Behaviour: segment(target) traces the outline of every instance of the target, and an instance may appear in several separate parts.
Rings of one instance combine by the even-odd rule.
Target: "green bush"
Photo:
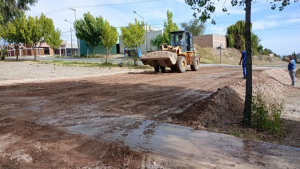
[[[296,73],[296,77],[300,78],[300,68],[298,69],[297,69]]]
[[[267,105],[267,104],[262,98],[259,94],[258,96],[254,97],[253,96],[252,105],[252,112],[251,127],[258,129],[260,131],[267,131],[273,134],[280,134],[282,129],[282,124],[280,118],[282,110],[282,106],[273,104]]]
[[[261,53],[263,54],[261,55],[268,55],[270,54],[266,51],[264,49]]]

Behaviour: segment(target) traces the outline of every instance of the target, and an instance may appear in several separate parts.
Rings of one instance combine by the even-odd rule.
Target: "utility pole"
[[[245,104],[243,118],[243,124],[245,127],[249,127],[251,124],[251,115],[252,95],[252,68],[251,49],[251,28],[250,30],[251,24],[251,0],[245,0],[246,6],[245,28],[245,32],[246,38],[245,37],[246,43],[246,73],[247,71],[246,78],[246,87]]]
[[[221,58],[222,54],[221,47],[222,49],[222,44],[219,45],[221,46],[216,48],[220,50],[220,65],[221,63]]]
[[[75,33],[77,40],[77,50],[78,48],[77,52],[79,53],[77,53],[79,58],[80,56],[80,43],[76,34],[76,32],[75,25],[74,25]],[[74,11],[75,19],[74,23],[75,23],[76,19],[76,9],[70,8],[69,6],[69,9]]]
[[[72,30],[70,26],[71,39],[71,55],[73,50],[72,37]]]
[[[145,53],[147,53],[147,21],[146,23],[145,36]],[[141,16],[135,11],[133,11],[133,12],[143,19],[144,24],[145,22],[144,23],[144,18]]]
[[[222,51],[222,44],[220,44],[220,65],[221,63]]]

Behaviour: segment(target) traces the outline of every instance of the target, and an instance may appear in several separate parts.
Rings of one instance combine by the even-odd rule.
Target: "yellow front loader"
[[[178,31],[174,32],[171,32],[171,45],[161,45],[161,50],[157,51],[153,51],[149,52],[145,55],[143,55],[140,59],[144,65],[149,65],[153,67],[157,73],[160,69],[162,71],[160,72],[165,72],[165,67],[170,67],[172,71],[177,71],[178,73],[182,73],[186,71],[187,66],[190,65],[192,71],[196,71],[199,69],[200,57],[196,55],[196,51],[193,45],[193,38],[191,33],[186,31]]]

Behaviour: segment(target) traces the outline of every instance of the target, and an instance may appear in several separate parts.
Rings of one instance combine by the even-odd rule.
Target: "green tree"
[[[36,49],[37,47],[39,51],[40,46],[49,38],[51,33],[55,31],[54,26],[52,19],[48,18],[42,13],[40,17],[38,18],[37,16],[33,18],[34,17],[29,16],[27,22],[27,24],[29,32],[27,36],[28,37],[27,44],[30,44],[33,49],[34,47],[34,61],[36,61],[37,52]]]
[[[41,38],[39,42],[38,51],[39,49],[43,43],[45,43],[47,39],[51,36],[51,33],[55,32],[55,30],[53,22],[51,18],[48,18],[42,13],[40,17],[39,18],[39,22],[37,23],[39,23],[38,27],[39,25],[39,29],[41,37]],[[36,59],[36,54],[34,59],[35,61]]]
[[[185,22],[181,23],[181,26],[183,30],[191,32],[193,35],[194,36],[199,36],[204,34],[206,28],[204,23],[200,23],[202,22],[198,19],[194,19],[192,20],[188,21],[190,22]]]
[[[35,5],[33,4],[37,3],[37,0],[3,0],[5,1],[0,1],[0,24],[4,24],[10,21],[13,21],[15,18],[20,17],[24,14],[24,10],[25,11],[31,10],[29,6]]]
[[[96,17],[96,18],[89,13],[89,12],[84,14],[84,18],[79,20],[76,20],[74,24],[74,27],[76,31],[76,36],[84,41],[91,47],[92,47],[93,53],[93,58],[95,54],[95,50],[94,50],[96,46],[102,45],[102,41],[101,36],[102,38],[102,33],[104,22],[104,21],[103,17]]]
[[[122,39],[125,46],[131,48],[131,49],[135,49],[135,53],[133,54],[134,64],[136,67],[137,65],[137,52],[138,46],[139,46],[144,43],[145,39],[145,35],[144,22],[140,22],[136,19],[135,18],[135,23],[129,23],[129,26],[127,27],[123,27],[121,28],[122,34]]]
[[[260,43],[257,49],[259,53],[260,52],[263,51],[263,47]]]
[[[174,21],[173,23],[173,16],[172,11],[171,13],[168,9],[167,14],[167,21],[164,21],[164,29],[163,38],[163,42],[170,45],[171,40],[170,37],[170,32],[174,31],[178,31],[179,30],[177,25]]]
[[[246,44],[246,69],[247,73],[246,80],[246,87],[245,104],[244,111],[243,124],[246,126],[250,126],[251,118],[252,93],[252,71],[251,48],[251,12],[252,0],[231,0],[231,5],[234,6],[245,6],[245,38]],[[196,18],[198,13],[200,13],[199,19],[204,23],[209,19],[211,19],[211,15],[214,14],[216,7],[216,2],[220,2],[219,1],[213,0],[197,1],[193,0],[185,0],[186,3],[191,6],[192,9],[195,10],[194,15]],[[290,0],[282,0],[282,2],[279,7],[280,12],[281,11],[288,5],[290,5]],[[273,0],[269,3],[271,4],[271,9],[275,10],[278,4],[278,0]],[[223,9],[222,7],[223,12],[227,12],[228,11],[225,5],[223,5]],[[215,20],[213,18],[211,21],[212,24],[216,24]],[[294,2],[298,2],[298,0],[294,0]],[[227,2],[225,0],[224,4]]]
[[[106,56],[106,62],[107,64],[108,56],[109,54],[110,56],[110,52],[113,46],[117,43],[118,37],[118,33],[116,28],[110,25],[108,21],[105,21],[103,28],[102,35],[101,37],[103,46],[106,48],[107,55]]]
[[[226,36],[228,47],[233,47],[237,49],[240,49],[245,50],[245,21],[241,20],[239,22],[238,20],[235,24],[228,27],[227,30]],[[251,41],[252,39],[251,46],[251,50],[253,55],[257,54],[259,43],[261,41],[257,34],[251,33]],[[250,28],[251,29],[252,27],[252,23]]]
[[[23,44],[29,43],[28,42],[28,32],[26,16],[25,15],[21,15],[23,16],[17,18],[13,21],[6,24],[2,31],[2,35],[9,43],[14,45],[14,47],[16,50],[16,60],[18,60],[19,52],[19,47]]]
[[[27,44],[31,46],[34,50],[34,60],[36,60],[37,49],[36,51],[36,49],[39,43],[42,38],[42,33],[41,35],[40,26],[39,19],[36,15],[36,17],[33,17],[29,16],[28,19],[27,26],[28,24],[28,29],[30,33],[29,34],[29,39]]]
[[[150,41],[150,43],[151,45],[156,47],[158,51],[160,49],[160,45],[164,44],[163,43],[163,35],[160,34],[155,37],[157,38],[152,38]]]
[[[258,52],[259,42],[260,44],[261,40],[258,35],[257,35],[253,33],[251,33],[251,51],[253,55],[256,55]]]
[[[54,30],[49,35],[46,40],[46,42],[53,50],[58,49],[61,45],[63,41],[63,40],[60,39],[61,31],[58,29]]]

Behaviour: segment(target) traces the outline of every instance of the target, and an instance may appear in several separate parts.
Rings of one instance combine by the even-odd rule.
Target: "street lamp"
[[[78,45],[77,49],[78,47],[78,54],[80,58],[80,43],[76,34],[77,41],[77,47]],[[75,19],[76,22],[76,9],[72,8],[69,7],[69,9],[74,11]],[[76,33],[76,29],[75,32]],[[73,25],[74,25],[74,24],[73,23]]]
[[[73,52],[73,48],[72,39],[72,29],[71,28],[73,27],[70,27],[71,41],[71,47],[72,51],[71,54]],[[70,22],[65,19],[65,21],[71,24],[74,24]]]
[[[145,39],[145,53],[147,53],[147,23],[146,21],[146,26]],[[144,18],[141,16],[135,11],[133,11],[133,12],[143,19],[143,23],[144,22]]]

